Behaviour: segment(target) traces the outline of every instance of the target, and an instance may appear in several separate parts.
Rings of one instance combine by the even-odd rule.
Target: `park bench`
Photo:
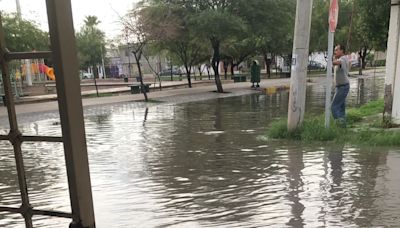
[[[127,86],[130,87],[131,94],[137,94],[141,93],[142,89],[141,91],[141,84],[139,83],[134,83],[136,84],[131,84]],[[150,92],[150,87],[151,83],[144,83],[145,90],[147,93]]]
[[[5,94],[0,94],[1,98],[2,98],[1,101],[4,107],[5,105],[6,107],[6,99]]]
[[[232,77],[232,78],[234,82],[234,83],[239,82],[246,82],[247,78],[246,75],[235,75],[233,76]]]

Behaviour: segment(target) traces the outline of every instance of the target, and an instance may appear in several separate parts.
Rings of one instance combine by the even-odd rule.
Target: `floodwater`
[[[400,222],[400,150],[395,148],[364,148],[348,144],[343,145],[329,144],[306,144],[268,140],[265,136],[269,123],[287,114],[288,93],[284,92],[272,95],[255,94],[185,103],[154,104],[150,106],[123,104],[87,110],[85,120],[97,227],[345,227],[398,226]],[[55,143],[24,143],[23,149],[31,202],[34,207],[41,209],[70,211],[62,145]],[[0,205],[19,207],[20,202],[13,154],[10,144],[0,143]],[[57,114],[39,114],[20,118],[20,123],[24,133],[36,135],[61,135]],[[381,79],[353,80],[349,106],[355,106],[383,95]],[[324,102],[324,89],[319,86],[309,87],[307,107],[308,113],[322,113]],[[69,220],[37,216],[33,218],[35,227],[68,227]],[[2,213],[0,217],[0,227],[24,227],[21,216]]]

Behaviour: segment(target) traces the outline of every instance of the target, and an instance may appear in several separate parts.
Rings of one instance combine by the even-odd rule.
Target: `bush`
[[[374,64],[374,66],[378,67],[382,66],[386,66],[386,60],[376,60]]]

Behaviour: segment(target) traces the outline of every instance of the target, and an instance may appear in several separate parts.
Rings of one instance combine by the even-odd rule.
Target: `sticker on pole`
[[[339,8],[338,1],[339,0],[332,0],[331,3],[329,11],[329,28],[330,32],[334,33],[336,29],[338,21]]]

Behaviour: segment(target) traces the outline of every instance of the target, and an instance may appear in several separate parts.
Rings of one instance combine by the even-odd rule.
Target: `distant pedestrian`
[[[255,86],[254,84],[256,83],[256,87],[261,87],[259,86],[260,80],[261,68],[257,60],[254,60],[251,67],[251,81],[252,85],[251,88],[254,88]]]
[[[334,80],[336,88],[334,97],[333,99],[331,108],[333,117],[340,126],[345,127],[346,125],[346,113],[345,115],[346,98],[348,94],[350,89],[348,76],[349,72],[348,69],[349,63],[348,65],[348,60],[345,54],[346,51],[344,45],[337,45],[335,48],[334,61],[333,59],[334,71]]]

